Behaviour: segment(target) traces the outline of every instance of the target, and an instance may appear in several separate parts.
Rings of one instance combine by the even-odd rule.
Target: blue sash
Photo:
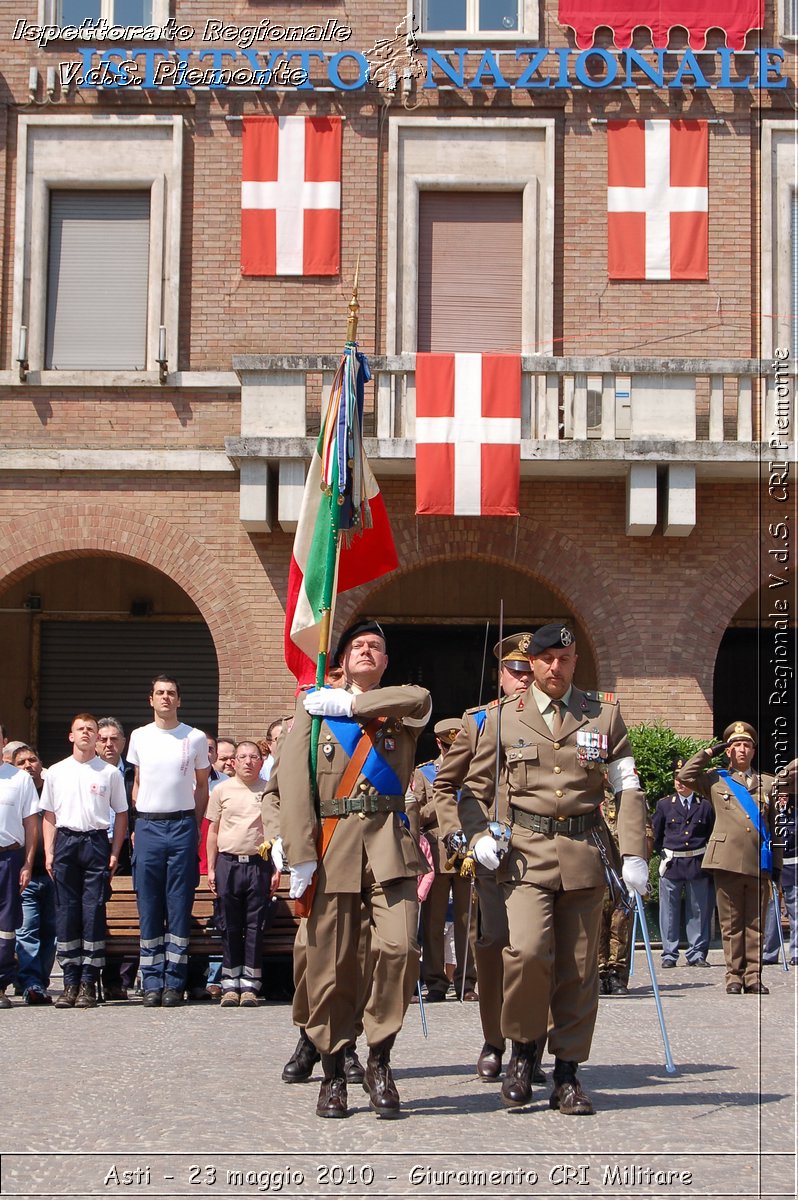
[[[478,731],[481,732],[485,724],[487,716],[487,705],[471,715],[473,718]]]
[[[365,761],[361,773],[378,793],[383,795],[404,796],[404,789],[393,768],[381,756],[373,746]],[[363,735],[359,722],[353,718],[339,718],[325,717],[325,722],[350,759]]]
[[[437,768],[433,762],[422,764],[419,769],[421,773],[430,784],[434,784],[437,773]]]
[[[769,833],[763,822],[761,813],[755,801],[746,788],[731,777],[728,771],[719,768],[717,773],[726,783],[757,830],[760,838],[760,870],[771,873],[773,864],[771,841]]]

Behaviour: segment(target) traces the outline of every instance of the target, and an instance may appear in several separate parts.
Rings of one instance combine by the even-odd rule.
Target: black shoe
[[[766,995],[770,994],[770,990],[760,981],[755,981],[754,983],[745,986],[744,989],[745,993],[750,994],[757,994]]]
[[[441,1002],[445,1001],[446,997],[446,993],[438,991],[428,991],[425,1002],[429,1004]]]
[[[143,1007],[160,1007],[162,1003],[162,993],[160,989],[152,989],[144,991],[143,1002]]]
[[[663,959],[661,963],[662,968],[667,969],[676,967],[676,961],[671,959]]]
[[[184,1005],[184,998],[182,990],[178,990],[173,988],[165,988],[162,994],[161,1001],[162,1007],[177,1007]]]
[[[24,1004],[31,1006],[53,1005],[52,998],[45,992],[37,988],[30,987],[25,990],[23,994]]]
[[[83,981],[80,985],[78,995],[75,1004],[75,1008],[93,1008],[97,1006],[97,991],[95,982]]]
[[[565,1060],[556,1059],[553,1077],[554,1081],[554,1089],[549,1100],[550,1107],[555,1110],[559,1110],[563,1115],[594,1115],[594,1108],[592,1102],[582,1088],[576,1076],[577,1063]]]
[[[296,1048],[283,1069],[281,1079],[287,1083],[297,1083],[309,1080],[313,1072],[314,1065],[320,1061],[320,1055],[312,1041],[308,1038],[304,1029],[300,1028],[300,1036]]]
[[[0,991],[0,1009],[10,1009],[12,1006],[11,1001],[8,996],[5,995],[5,990]]]
[[[127,988],[121,985],[106,985],[103,990],[104,997],[106,1001],[128,1001],[128,993]]]
[[[736,994],[734,995],[742,994],[743,990],[742,984],[738,982],[731,982],[726,985],[726,994]]]
[[[365,1076],[365,1069],[359,1059],[356,1050],[356,1044],[353,1043],[346,1046],[344,1052],[344,1072],[347,1083],[358,1085],[363,1083]]]
[[[688,966],[695,967],[704,968],[708,968],[711,966],[705,958],[697,958],[692,960],[688,960]]]
[[[486,1042],[481,1051],[476,1064],[477,1073],[480,1079],[489,1082],[496,1080],[501,1074],[503,1050]]]
[[[610,976],[608,983],[608,993],[611,995],[628,995],[628,988],[621,978],[615,974]]]
[[[65,985],[62,995],[58,997],[54,1003],[54,1007],[61,1008],[74,1008],[79,994],[79,985],[75,984]]]
[[[400,1111],[400,1100],[390,1066],[390,1053],[395,1037],[390,1037],[380,1044],[370,1047],[363,1085],[364,1090],[369,1094],[371,1108],[379,1118],[392,1118],[398,1116]]]
[[[323,1077],[316,1108],[316,1116],[323,1118],[344,1118],[348,1115],[347,1098],[347,1082],[345,1074],[345,1054],[343,1050],[333,1055],[320,1055],[323,1071]]]
[[[532,1093],[532,1077],[536,1063],[537,1051],[536,1042],[524,1043],[512,1041],[512,1055],[507,1067],[501,1091],[501,1100],[508,1107],[520,1107],[529,1103]]]

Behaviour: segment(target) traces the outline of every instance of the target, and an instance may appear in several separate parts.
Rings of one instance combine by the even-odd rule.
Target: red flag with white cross
[[[520,464],[521,362],[517,355],[467,353],[445,354],[419,354],[416,358],[416,511],[420,514],[475,516],[518,516]]]
[[[241,202],[241,271],[246,276],[302,276],[339,274],[340,264],[340,233],[342,118],[292,116],[243,118],[243,135]]]
[[[674,120],[608,122],[608,272],[610,280],[700,280],[708,278],[708,128],[706,122]]]

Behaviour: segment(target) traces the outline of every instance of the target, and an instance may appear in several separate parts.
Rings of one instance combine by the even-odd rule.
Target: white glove
[[[304,709],[312,716],[323,717],[351,717],[354,700],[354,695],[341,688],[323,688],[307,693],[303,698]]]
[[[649,870],[647,862],[643,858],[636,856],[628,856],[623,859],[622,874],[623,880],[630,894],[637,893],[644,896],[648,890],[649,884]]]
[[[473,854],[477,861],[484,867],[491,870],[497,869],[500,864],[497,842],[492,836],[487,834],[480,837],[473,847]]]
[[[273,842],[270,853],[272,863],[278,873],[282,873],[285,863],[285,858],[283,848],[282,837],[277,837]]]
[[[299,899],[306,891],[316,870],[317,860],[310,860],[291,867],[290,872],[289,899]]]

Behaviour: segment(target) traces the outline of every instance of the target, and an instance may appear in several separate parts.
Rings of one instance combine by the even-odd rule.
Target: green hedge
[[[661,723],[651,724],[640,724],[629,729],[629,735],[641,784],[646,794],[649,812],[653,814],[658,798],[673,792],[672,760],[677,754],[686,759],[712,742],[678,734]],[[659,869],[660,855],[653,853],[649,868],[650,890],[647,900],[657,902],[659,894]]]

